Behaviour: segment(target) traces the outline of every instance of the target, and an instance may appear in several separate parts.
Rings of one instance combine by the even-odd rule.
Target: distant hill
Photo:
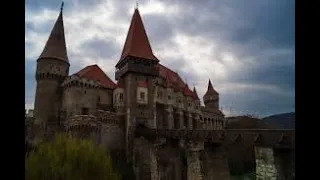
[[[283,114],[278,114],[270,116],[260,119],[248,116],[226,117],[227,125],[226,129],[284,129],[294,128],[295,124],[295,113],[285,113]],[[229,164],[230,169],[232,174],[250,173],[255,167],[255,160],[253,148],[252,144],[245,144],[244,142],[242,146],[236,145],[229,145],[227,149],[228,150]]]
[[[289,113],[278,114],[274,115],[263,118],[262,120],[269,124],[278,128],[285,129],[295,129],[295,113],[293,112]]]
[[[227,122],[227,129],[274,129],[277,127],[273,125],[272,125],[265,121],[253,117],[245,116],[238,116],[234,117],[228,117],[226,118]]]

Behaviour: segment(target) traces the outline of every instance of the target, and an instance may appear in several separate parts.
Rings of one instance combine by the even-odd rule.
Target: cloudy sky
[[[206,90],[209,77],[214,87],[220,94],[220,103],[223,111],[228,115],[253,114],[262,117],[273,114],[295,111],[295,64],[294,13],[295,5],[293,0],[203,0],[199,1],[189,0],[139,0],[139,8],[154,54],[159,58],[161,63],[178,72],[185,81],[191,86],[196,86],[199,96],[202,97]],[[67,0],[64,4],[64,21],[68,53],[71,65],[70,73],[74,73],[87,65],[98,64],[110,78],[114,79],[114,66],[119,59],[129,26],[136,2],[135,0]],[[33,108],[36,87],[35,76],[36,61],[42,50],[60,10],[60,2],[53,0],[26,0],[25,59],[25,96],[26,108]]]

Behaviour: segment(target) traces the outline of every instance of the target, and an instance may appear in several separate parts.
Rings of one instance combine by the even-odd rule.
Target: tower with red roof
[[[205,106],[208,108],[212,109],[219,110],[219,94],[213,87],[210,79],[209,78],[208,86],[207,90],[203,98]]]
[[[34,107],[35,109],[34,115],[35,121],[36,132],[39,136],[43,136],[47,127],[51,124],[53,126],[57,125],[59,117],[59,111],[61,106],[62,92],[61,84],[64,79],[68,76],[70,64],[68,58],[65,37],[64,32],[63,15],[63,11],[61,6],[61,10],[48,39],[41,54],[37,60],[36,79],[37,82]]]

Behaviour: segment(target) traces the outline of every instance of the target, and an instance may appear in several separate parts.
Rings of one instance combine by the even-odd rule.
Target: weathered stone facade
[[[192,92],[187,85],[177,73],[160,64],[158,59],[153,55],[138,9],[134,13],[123,52],[119,61],[116,65],[115,75],[117,83],[113,82],[97,65],[88,66],[74,74],[69,75],[70,64],[68,59],[64,34],[63,20],[61,11],[44,49],[37,62],[36,78],[37,82],[34,119],[36,136],[40,138],[54,135],[59,132],[66,132],[71,136],[79,138],[88,138],[97,144],[112,150],[126,151],[126,161],[132,165],[136,178],[140,180],[173,180],[186,179],[190,180],[215,179],[221,179],[226,180],[230,178],[226,152],[223,146],[197,141],[174,140],[169,138],[148,139],[144,137],[137,137],[135,131],[138,126],[143,126],[155,129],[205,130],[221,130],[225,128],[224,114],[219,110],[219,94],[214,89],[209,79],[208,89],[203,98],[205,106],[201,106],[195,87]],[[269,171],[264,173],[264,168],[261,176],[265,177]],[[261,163],[258,157],[259,168]]]
[[[293,152],[289,152],[287,151],[283,152],[283,150],[275,150],[271,148],[263,147],[255,147],[256,167],[256,176],[257,180],[278,180],[295,179],[295,176],[294,157],[291,156],[295,156]]]

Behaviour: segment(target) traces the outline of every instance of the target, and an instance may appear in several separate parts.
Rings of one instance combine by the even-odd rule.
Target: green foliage
[[[256,180],[256,175],[254,171],[253,172],[241,174],[232,174],[231,176],[231,180]]]
[[[35,150],[31,151],[25,162],[25,169],[26,167],[25,176],[26,180],[40,180],[44,179],[49,180],[115,180],[120,180],[120,175],[113,169],[110,155],[103,149],[94,145],[88,140],[71,139],[59,134],[53,141],[40,143]]]

